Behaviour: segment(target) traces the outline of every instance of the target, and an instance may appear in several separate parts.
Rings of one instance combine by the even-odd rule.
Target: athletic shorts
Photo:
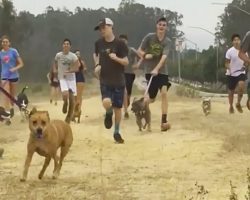
[[[122,108],[123,106],[123,102],[124,96],[125,86],[117,87],[109,86],[102,84],[100,86],[101,91],[102,99],[109,98],[111,99],[112,105],[113,107],[118,108]]]
[[[19,78],[15,78],[9,79],[2,78],[2,81],[6,81],[6,80],[12,83],[14,83],[18,82]]]
[[[171,85],[170,81],[169,83],[168,75],[162,74],[158,74],[158,75],[153,77],[151,84],[149,88],[149,91],[148,91],[150,99],[155,99],[157,95],[159,90],[161,90],[163,86],[167,86],[167,89],[169,89]],[[148,82],[149,82],[150,78],[151,78],[151,74],[146,74],[145,77]]]
[[[50,83],[51,87],[55,87],[56,88],[60,86],[59,82],[51,82],[51,85]]]
[[[61,79],[60,81],[59,79],[61,92],[65,92],[71,90],[72,90],[72,91],[75,97],[77,95],[76,82],[75,80],[69,80]]]
[[[76,82],[79,83],[84,83],[85,82],[85,78],[82,72],[76,72],[75,74],[76,78]]]
[[[228,89],[231,90],[235,90],[237,86],[240,81],[244,81],[242,82],[246,81],[246,75],[244,74],[240,74],[240,75],[236,77],[232,76],[227,76],[228,85]]]
[[[128,96],[131,96],[132,93],[132,89],[135,78],[135,74],[125,73],[125,77],[126,89]]]

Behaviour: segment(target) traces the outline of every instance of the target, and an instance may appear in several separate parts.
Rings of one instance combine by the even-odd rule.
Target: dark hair
[[[65,42],[69,42],[70,46],[71,44],[71,40],[67,38],[66,37],[63,41],[63,44]]]
[[[166,22],[167,24],[167,21],[166,17],[162,17],[157,20],[157,24],[160,22]]]
[[[232,42],[235,38],[239,38],[240,39],[241,38],[240,35],[235,33],[235,34],[232,35],[231,40]]]
[[[125,34],[121,34],[120,33],[119,38],[122,39],[128,40],[128,36]]]
[[[77,49],[73,52],[75,53],[79,51],[80,53],[80,51],[81,50]]]

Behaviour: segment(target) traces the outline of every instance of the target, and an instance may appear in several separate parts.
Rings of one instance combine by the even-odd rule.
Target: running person
[[[128,64],[128,50],[126,44],[122,41],[118,39],[114,36],[113,29],[113,22],[110,18],[105,18],[99,22],[98,26],[95,27],[95,30],[99,30],[101,34],[101,38],[95,43],[95,48],[94,59],[96,68],[96,72],[100,69],[100,77],[99,75],[103,107],[105,108],[106,112],[104,123],[106,128],[109,129],[113,126],[112,116],[114,111],[115,117],[114,135],[114,140],[118,143],[124,143],[120,133],[120,125],[122,114],[123,101],[125,88],[125,82],[124,69]]]
[[[81,54],[79,50],[76,50],[75,53],[78,58],[80,65],[77,72],[75,73],[76,79],[77,92],[76,101],[76,106],[78,103],[80,110],[82,106],[82,99],[84,88],[85,78],[84,73],[86,72],[87,68],[85,63],[81,57]]]
[[[136,49],[132,47],[128,47],[128,56],[129,64],[125,69],[125,79],[126,87],[124,97],[124,118],[129,119],[128,108],[130,104],[130,100],[132,92],[132,89],[135,78],[135,73],[134,71],[136,67],[137,61],[139,57],[139,56]],[[128,45],[128,39],[127,35],[121,34],[118,38],[125,42],[126,45]]]
[[[161,131],[167,131],[170,127],[170,123],[169,125],[167,117],[168,111],[168,105],[167,92],[170,85],[168,77],[167,58],[171,44],[171,40],[168,38],[166,33],[167,29],[167,21],[164,16],[157,21],[156,26],[156,33],[150,33],[144,37],[138,51],[143,59],[142,64],[146,72],[145,78],[149,81],[152,75],[153,77],[151,84],[149,88],[149,103],[153,103],[155,100],[159,89],[161,93],[161,99],[162,103],[161,110],[162,114],[161,125]]]
[[[74,108],[75,100],[76,99],[72,98],[72,93],[75,97],[77,95],[76,82],[75,72],[78,71],[79,63],[78,59],[76,55],[70,51],[71,47],[71,41],[68,39],[64,39],[62,47],[62,52],[57,53],[55,57],[55,60],[54,71],[58,73],[58,77],[62,94],[63,101],[63,105],[62,112],[67,115],[65,121],[68,123],[70,123],[73,113]]]
[[[48,82],[51,88],[50,97],[50,103],[52,104],[54,100],[55,105],[57,105],[58,98],[60,90],[60,85],[58,77],[58,74],[54,72],[53,67],[52,67],[50,71],[47,75]]]
[[[228,89],[229,109],[229,113],[234,113],[234,109],[233,105],[234,95],[236,89],[238,86],[238,100],[236,104],[236,108],[241,114],[243,111],[241,105],[241,101],[243,96],[245,84],[246,76],[245,72],[244,61],[239,58],[239,52],[241,40],[239,35],[237,34],[233,34],[231,39],[233,46],[229,49],[227,50],[226,55],[226,59],[225,66],[227,70],[226,73],[228,81]]]
[[[248,81],[247,90],[248,98],[247,103],[247,107],[250,111],[250,71],[249,67],[250,63],[250,57],[249,59],[250,53],[250,31],[248,32],[247,32],[242,42],[239,53],[239,56],[244,62],[245,67],[249,69],[246,70],[248,71],[247,76]]]
[[[8,36],[4,36],[1,38],[2,44],[2,49],[0,52],[0,61],[2,69],[1,70],[1,83],[2,83],[1,87],[7,91],[11,96],[15,97],[16,95],[16,90],[19,78],[19,75],[18,70],[24,66],[23,62],[17,50],[13,48],[10,47],[10,40]],[[9,111],[11,116],[15,115],[14,114],[14,111],[13,104],[8,97],[4,97],[4,107],[8,113]]]

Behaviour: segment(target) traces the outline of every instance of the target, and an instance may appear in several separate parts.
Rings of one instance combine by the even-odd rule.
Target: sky
[[[224,3],[226,4],[232,2],[232,0],[136,0],[136,2],[141,3],[147,6],[154,7],[158,7],[164,9],[168,9],[183,14],[183,26],[179,27],[179,30],[181,30],[185,33],[185,37],[189,40],[198,45],[199,50],[206,49],[212,44],[214,44],[214,36],[204,31],[197,29],[190,28],[190,26],[199,27],[206,29],[213,33],[215,32],[215,27],[219,21],[218,17],[224,12],[225,5],[213,5],[212,2]],[[21,11],[25,10],[30,12],[34,14],[38,14],[44,12],[47,6],[51,6],[55,8],[61,8],[65,7],[72,11],[78,6],[88,8],[97,9],[101,7],[110,8],[118,8],[120,0],[58,0],[12,0],[17,11]],[[195,46],[190,42],[186,42],[187,48],[194,48]]]

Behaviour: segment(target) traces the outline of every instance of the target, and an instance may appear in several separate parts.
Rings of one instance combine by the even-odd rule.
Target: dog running
[[[27,154],[26,158],[23,172],[22,176],[20,180],[22,182],[26,181],[29,167],[34,153],[36,152],[41,156],[45,157],[44,165],[38,176],[41,180],[52,158],[54,160],[54,164],[53,179],[55,179],[59,176],[63,161],[69,150],[72,144],[73,140],[73,136],[71,128],[67,123],[61,120],[56,120],[50,121],[49,113],[46,111],[37,111],[35,108],[30,112],[29,121],[30,137],[27,146]],[[60,147],[60,157],[57,156],[57,152]]]

